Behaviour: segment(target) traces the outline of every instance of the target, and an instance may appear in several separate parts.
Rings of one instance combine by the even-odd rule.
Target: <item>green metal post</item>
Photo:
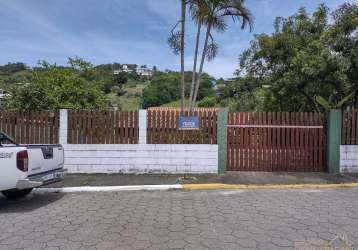
[[[328,148],[327,157],[328,167],[329,173],[339,173],[340,165],[340,148],[341,140],[342,118],[342,111],[337,109],[334,109],[329,111],[328,126],[328,145],[327,150]]]
[[[217,133],[218,153],[218,172],[220,173],[224,173],[227,169],[227,129],[228,113],[228,109],[223,108],[219,110],[218,115],[217,122],[218,124],[217,129]]]

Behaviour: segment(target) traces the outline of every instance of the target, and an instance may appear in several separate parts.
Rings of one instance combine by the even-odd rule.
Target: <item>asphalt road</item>
[[[103,193],[41,194],[32,194],[24,200],[11,202],[0,196],[0,249],[24,248],[29,249],[176,249],[283,249],[318,246],[353,246],[358,249],[358,188],[348,188],[346,189],[297,190],[266,190],[162,191],[130,191]]]

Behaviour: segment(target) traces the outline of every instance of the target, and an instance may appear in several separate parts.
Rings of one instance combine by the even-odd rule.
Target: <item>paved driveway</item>
[[[0,249],[24,248],[39,249],[184,249],[241,249],[245,248],[274,249],[316,245],[323,246],[337,237],[343,238],[343,242],[336,240],[332,244],[340,245],[353,243],[358,248],[358,189],[305,190],[263,190],[187,191],[158,191],[148,192],[144,191],[132,192],[57,194],[34,194],[22,201],[10,202],[0,196]]]

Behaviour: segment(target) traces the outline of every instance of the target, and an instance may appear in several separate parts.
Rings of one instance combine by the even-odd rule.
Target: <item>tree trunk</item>
[[[192,101],[194,93],[196,80],[196,69],[197,63],[198,51],[200,39],[201,26],[201,22],[198,22],[197,32],[195,50],[194,55],[194,59],[192,75],[192,80],[190,93],[189,102],[189,108],[190,114],[192,111]]]
[[[208,42],[209,37],[211,29],[211,23],[208,23],[205,40],[200,66],[198,74],[196,81],[195,91],[193,96],[192,103],[193,108],[194,106],[197,98],[200,82],[202,73],[205,60],[206,56],[206,54]]]
[[[317,105],[314,99],[304,91],[301,89],[299,89],[299,92],[307,99],[310,104],[312,109],[317,110],[315,111],[319,113],[320,111],[321,113],[321,111]]]
[[[352,104],[353,102],[353,107],[356,108],[358,107],[358,84],[356,83],[352,84],[354,87],[354,93],[353,100]]]
[[[186,0],[182,0],[181,3],[181,45],[180,43],[181,49],[180,47],[181,53],[180,51],[181,57],[181,112],[182,114],[184,109],[185,91],[185,78],[184,59],[184,43],[185,37],[184,39],[185,33],[185,26],[186,6]]]

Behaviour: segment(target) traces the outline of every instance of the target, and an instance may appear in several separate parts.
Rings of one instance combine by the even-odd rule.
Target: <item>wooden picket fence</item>
[[[7,133],[10,136],[15,139],[16,142],[20,144],[53,144],[58,143],[59,116],[58,112],[42,111],[9,110],[0,110],[0,131]]]
[[[239,113],[229,113],[228,120],[228,166],[229,170],[249,171],[303,171],[310,172],[325,171],[326,167],[326,151],[325,118],[323,114],[313,113],[249,113],[241,112]]]
[[[199,116],[200,130],[179,130],[178,125],[178,120],[180,116],[180,110],[171,108],[149,108],[147,112],[147,143],[150,144],[217,144],[217,109],[207,109],[209,108],[194,109],[191,115],[195,116]],[[183,113],[184,116],[189,116],[189,111],[185,110]]]
[[[68,143],[73,144],[137,144],[139,135],[138,116],[138,111],[110,111],[68,110]]]
[[[351,110],[347,110],[343,112],[342,135],[342,144],[345,145],[358,145],[358,109],[353,109]]]

